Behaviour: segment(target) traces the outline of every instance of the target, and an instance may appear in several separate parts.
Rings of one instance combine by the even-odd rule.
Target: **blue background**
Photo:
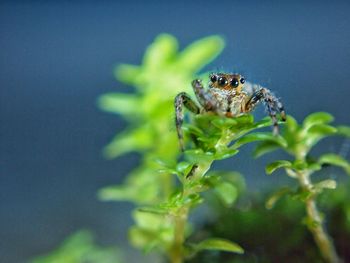
[[[104,203],[96,200],[96,191],[103,186],[121,182],[125,176],[137,163],[138,157],[132,154],[110,161],[104,159],[100,151],[117,131],[121,131],[126,124],[121,118],[98,111],[96,104],[96,97],[108,91],[130,91],[127,87],[115,81],[112,74],[113,67],[120,62],[139,64],[145,48],[158,33],[167,32],[175,35],[183,47],[197,39],[212,34],[221,34],[226,38],[227,46],[222,55],[207,68],[242,72],[248,80],[267,86],[276,92],[282,99],[288,112],[299,119],[314,111],[329,111],[335,116],[337,123],[349,124],[350,50],[350,4],[345,2],[305,2],[215,1],[179,1],[169,2],[147,1],[83,1],[79,2],[61,1],[6,1],[0,3],[0,200],[0,262],[23,262],[34,255],[44,253],[58,245],[67,235],[81,228],[93,229],[100,244],[116,244],[125,249],[130,262],[137,262],[141,256],[134,250],[129,249],[126,240],[127,226],[131,224],[130,211],[132,205],[124,203]],[[219,163],[229,169],[241,170],[247,177],[249,191],[255,191],[268,186],[270,182],[285,183],[279,176],[265,177],[262,166],[273,157],[267,157],[254,161],[245,150],[241,159]],[[338,151],[342,144],[325,143],[324,147],[328,150]]]

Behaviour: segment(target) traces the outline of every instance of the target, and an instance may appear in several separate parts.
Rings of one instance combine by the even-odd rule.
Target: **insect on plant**
[[[198,102],[199,102],[200,106],[186,93],[182,92],[177,95],[175,99],[176,127],[181,150],[184,151],[183,133],[181,129],[184,117],[183,110],[183,105],[190,111],[195,114],[212,113],[221,116],[230,118],[237,117],[246,113],[252,112],[260,102],[264,103],[267,111],[272,120],[273,126],[273,132],[276,136],[278,133],[278,126],[277,113],[279,113],[284,122],[286,119],[286,115],[282,104],[269,89],[254,85],[245,82],[245,78],[241,74],[219,73],[212,73],[210,76],[209,87],[208,89],[204,89],[202,81],[198,79],[192,80],[192,86]]]

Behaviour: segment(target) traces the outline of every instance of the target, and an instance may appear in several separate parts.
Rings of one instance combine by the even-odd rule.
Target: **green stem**
[[[184,249],[183,245],[185,240],[185,229],[188,217],[190,210],[190,206],[186,205],[179,208],[173,217],[174,227],[174,232],[175,230],[174,236],[173,243],[169,253],[170,259],[172,263],[182,263],[184,258]],[[197,180],[203,177],[207,172],[210,168],[214,160],[208,160],[210,161],[200,163],[192,176],[190,180]],[[226,147],[230,140],[227,132],[224,132],[222,136],[218,141],[215,146],[216,149],[219,150],[223,147]],[[187,186],[187,178],[184,178],[182,194],[182,198],[185,199],[192,194],[196,194],[196,191],[192,189]]]
[[[178,214],[174,216],[174,222],[175,226],[174,231],[175,231],[174,236],[174,240],[172,248],[170,254],[171,262],[174,263],[182,263],[183,261],[184,253],[183,249],[183,245],[185,237],[185,228],[188,216],[189,211],[189,207],[183,207],[179,209]]]
[[[322,256],[326,262],[331,263],[339,263],[341,262],[337,254],[332,241],[326,230],[323,225],[322,219],[320,213],[317,208],[315,199],[315,195],[310,196],[305,202],[308,221],[312,222],[308,227],[313,236]],[[307,191],[311,190],[313,186],[308,173],[306,172],[299,172],[298,175],[299,182],[303,189]]]

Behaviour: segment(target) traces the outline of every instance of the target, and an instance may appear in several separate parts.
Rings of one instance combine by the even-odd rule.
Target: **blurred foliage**
[[[213,161],[228,158],[237,154],[241,145],[258,140],[269,140],[273,137],[271,133],[260,133],[258,137],[249,137],[245,139],[244,135],[257,129],[272,125],[268,118],[256,123],[251,115],[246,115],[233,119],[224,118],[207,114],[198,116],[190,117],[191,121],[183,127],[186,135],[186,142],[191,141],[193,147],[184,152],[183,158],[179,161],[179,145],[174,126],[174,98],[180,92],[185,91],[193,95],[190,82],[198,76],[194,75],[220,53],[224,44],[223,40],[217,36],[206,37],[191,44],[182,51],[178,51],[178,45],[175,38],[167,34],[159,35],[146,51],[141,66],[127,65],[119,65],[115,72],[118,80],[135,88],[133,94],[112,93],[103,95],[99,98],[99,105],[103,110],[119,114],[125,118],[129,124],[125,131],[117,135],[105,149],[106,156],[112,158],[133,151],[140,152],[142,157],[141,164],[129,174],[122,185],[104,187],[99,193],[100,199],[108,201],[128,200],[139,206],[133,214],[136,225],[130,229],[130,239],[132,244],[146,251],[154,249],[168,255],[172,262],[181,262],[185,256],[192,256],[200,250],[213,249],[242,253],[243,249],[239,245],[226,240],[211,237],[196,244],[185,244],[186,237],[191,233],[188,217],[192,209],[204,201],[201,193],[209,190],[221,200],[222,205],[229,206],[233,205],[238,195],[238,188],[236,184],[240,179],[239,173],[227,172],[209,172]]]
[[[209,236],[218,236],[232,240],[238,240],[245,249],[245,255],[237,255],[226,253],[218,253],[210,251],[199,254],[189,262],[193,263],[197,262],[206,263],[212,262],[231,263],[253,263],[257,262],[261,263],[282,262],[288,263],[303,262],[323,262],[320,258],[318,250],[310,233],[306,231],[304,225],[300,224],[304,217],[304,206],[300,201],[290,196],[283,196],[271,211],[264,208],[264,201],[271,193],[267,193],[253,195],[248,193],[249,196],[240,199],[235,207],[230,209],[225,209],[220,206],[212,206],[213,210],[212,213],[213,217],[209,220],[197,231],[189,238],[195,242]],[[326,224],[335,243],[337,250],[344,262],[350,262],[350,252],[348,248],[350,241],[350,193],[349,189],[350,185],[349,182],[339,185],[336,191],[326,191],[321,194],[319,200],[319,206],[327,215]]]
[[[93,237],[91,233],[87,231],[80,231],[68,237],[57,249],[50,253],[50,254],[38,257],[31,261],[33,263],[115,263],[122,262],[121,259],[120,252],[115,248],[103,248],[98,246],[94,244]]]
[[[157,37],[155,41],[147,49],[141,66],[125,65],[119,65],[115,71],[118,80],[135,88],[135,94],[120,94],[116,93],[106,94],[100,97],[99,102],[100,107],[104,110],[122,115],[129,123],[128,128],[116,137],[105,149],[106,156],[112,158],[131,151],[137,151],[142,153],[141,165],[130,173],[123,185],[105,187],[100,191],[99,195],[102,200],[129,200],[140,206],[133,214],[136,224],[130,230],[130,241],[137,247],[141,248],[145,251],[156,249],[168,255],[173,262],[180,262],[185,254],[193,254],[198,251],[208,249],[215,249],[242,253],[242,248],[228,240],[214,239],[205,240],[198,244],[190,244],[185,248],[183,244],[190,228],[187,221],[189,210],[203,202],[200,193],[211,188],[220,196],[224,203],[230,205],[235,201],[238,191],[232,182],[214,174],[203,177],[214,160],[229,157],[239,152],[235,149],[228,149],[224,143],[220,143],[220,149],[210,152],[202,146],[202,150],[186,151],[186,161],[178,162],[179,148],[174,126],[174,98],[181,91],[192,93],[190,86],[191,80],[195,79],[195,74],[220,53],[224,45],[222,38],[215,36],[207,37],[195,42],[179,53],[177,40],[171,35],[164,34]],[[222,123],[218,118],[214,137],[209,143],[214,147],[216,143],[222,136],[223,130],[227,130],[227,125],[234,127],[235,123]],[[188,132],[193,134],[194,129],[198,140],[207,136],[201,129],[188,126]],[[250,117],[248,122],[236,120],[244,126],[246,122],[247,131],[252,130],[254,125]],[[175,175],[183,187],[178,187]],[[228,172],[227,177],[239,176]],[[235,133],[231,131],[231,138]]]
[[[179,263],[187,259],[193,262],[322,262],[310,235],[299,222],[306,224],[317,242],[317,232],[323,231],[323,218],[316,208],[316,200],[329,215],[326,222],[335,238],[338,251],[345,260],[350,257],[343,246],[349,242],[350,216],[349,191],[341,185],[336,192],[324,191],[337,188],[336,180],[330,179],[312,181],[310,175],[329,165],[339,166],[350,174],[350,163],[338,154],[327,153],[313,159],[309,152],[323,138],[335,135],[350,137],[350,127],[329,125],[334,120],[330,114],[322,112],[311,114],[300,124],[290,115],[281,135],[274,135],[261,129],[271,126],[271,120],[267,118],[257,121],[249,114],[233,118],[225,118],[209,114],[187,116],[183,129],[185,136],[186,150],[181,153],[175,129],[174,113],[174,99],[177,94],[184,91],[194,96],[190,84],[200,70],[220,53],[224,45],[223,39],[217,35],[200,39],[179,51],[177,41],[172,35],[162,34],[147,48],[141,66],[122,64],[115,69],[115,75],[119,81],[133,88],[132,93],[111,93],[102,95],[98,100],[99,107],[105,111],[121,115],[128,123],[127,128],[118,134],[104,149],[106,157],[113,158],[132,152],[137,152],[141,155],[140,165],[129,173],[122,184],[105,187],[98,192],[99,199],[106,201],[131,201],[136,207],[132,214],[135,224],[129,229],[129,239],[134,246],[146,252],[155,251],[167,257],[173,263]],[[259,142],[253,153],[257,157],[279,149],[293,156],[291,160],[278,160],[266,166],[266,171],[269,175],[278,169],[284,169],[287,175],[297,180],[299,186],[279,188],[268,198],[264,208],[261,196],[252,199],[248,196],[241,198],[244,191],[244,178],[237,172],[212,170],[213,161],[229,158],[238,154],[242,146],[254,142]],[[114,250],[102,249],[93,245],[91,237],[87,232],[81,232],[71,237],[57,250],[48,256],[37,259],[34,263],[49,262],[111,262]],[[190,224],[189,217],[194,208],[205,202],[213,211],[213,219],[202,228]],[[307,209],[307,216],[302,219],[305,207],[315,207],[311,212]],[[113,262],[120,262],[117,253]],[[239,240],[240,246],[230,240]],[[321,251],[327,262],[327,253]],[[201,79],[207,79],[208,74],[204,74]]]
[[[136,223],[130,230],[130,239],[133,245],[147,251],[154,249],[167,255],[172,262],[182,262],[185,257],[193,257],[199,250],[221,250],[242,253],[243,249],[237,244],[227,240],[209,237],[196,243],[186,243],[186,238],[193,232],[188,220],[189,212],[204,201],[202,193],[206,191],[215,194],[223,206],[230,207],[237,201],[238,191],[237,179],[241,175],[230,172],[213,172],[210,167],[214,161],[231,157],[237,154],[241,146],[252,142],[261,141],[253,153],[256,157],[281,148],[293,156],[295,160],[278,160],[268,165],[265,170],[269,174],[280,168],[284,168],[288,175],[299,180],[300,187],[296,190],[286,187],[279,190],[268,199],[266,206],[271,209],[280,198],[288,194],[304,202],[307,207],[315,207],[314,211],[307,210],[307,216],[305,221],[318,243],[318,233],[323,231],[321,217],[315,205],[315,198],[325,189],[333,189],[337,186],[335,180],[329,179],[314,184],[308,179],[312,173],[321,169],[325,165],[334,165],[342,167],[346,172],[350,171],[350,164],[340,156],[332,153],[326,154],[314,160],[309,155],[310,150],[323,138],[333,135],[342,135],[349,136],[349,126],[334,127],[329,124],[334,118],[329,114],[320,112],[309,115],[300,126],[290,115],[287,119],[287,124],[282,135],[274,136],[269,132],[259,132],[255,130],[272,125],[268,117],[256,123],[250,114],[231,119],[207,114],[190,116],[183,128],[186,136],[186,142],[192,142],[192,147],[184,152],[182,158],[178,159],[179,149],[174,127],[174,113],[173,98],[180,92],[193,93],[189,85],[197,72],[219,54],[223,47],[223,40],[216,35],[196,41],[179,53],[176,39],[170,35],[162,34],[147,48],[141,66],[127,65],[119,65],[115,72],[118,80],[135,88],[135,93],[131,94],[112,93],[103,95],[99,98],[99,105],[103,110],[119,114],[125,118],[129,124],[126,130],[117,135],[104,151],[107,157],[113,158],[132,151],[140,152],[142,157],[141,164],[128,175],[123,185],[105,187],[98,193],[102,200],[116,201],[127,200],[135,203],[138,207],[133,215]],[[332,258],[330,248],[327,253],[321,250],[322,256]]]
[[[114,72],[119,81],[133,87],[133,94],[111,93],[102,95],[98,101],[100,108],[106,111],[119,114],[127,120],[129,124],[126,130],[117,135],[105,148],[104,152],[107,157],[113,158],[132,151],[142,152],[142,160],[140,165],[130,173],[122,185],[106,187],[100,191],[99,195],[102,200],[110,200],[114,201],[125,200],[141,205],[155,204],[166,199],[172,192],[174,185],[174,178],[168,174],[155,172],[163,167],[158,161],[159,157],[167,162],[174,161],[179,152],[177,137],[173,128],[174,118],[173,104],[175,95],[182,91],[192,92],[190,84],[196,73],[217,56],[223,48],[224,43],[221,37],[217,36],[206,37],[191,44],[181,51],[178,50],[178,42],[173,36],[161,33],[147,49],[143,58],[142,65],[138,66],[126,64],[119,65]]]
[[[336,127],[330,124],[334,120],[333,116],[328,113],[323,112],[319,112],[308,115],[300,125],[296,120],[288,115],[286,126],[280,139],[272,140],[268,142],[265,141],[260,143],[255,150],[255,155],[259,156],[278,149],[282,149],[294,158],[291,160],[278,160],[273,162],[266,166],[266,173],[270,174],[279,169],[284,169],[286,174],[298,182],[298,187],[294,189],[288,187],[284,187],[275,192],[268,200],[266,204],[267,208],[271,209],[279,199],[285,195],[289,195],[299,200],[305,205],[306,215],[303,222],[312,234],[315,241],[323,258],[327,262],[336,263],[341,262],[338,256],[331,237],[329,236],[323,223],[325,216],[319,212],[317,205],[317,197],[326,189],[336,189],[338,183],[333,179],[315,180],[311,178],[314,173],[329,165],[336,166],[343,168],[346,173],[350,174],[350,163],[341,156],[334,153],[327,153],[315,158],[309,154],[313,147],[320,141],[330,136],[338,135],[350,137],[350,127],[344,126]]]
[[[277,200],[284,195],[292,195],[293,197],[304,201],[311,198],[315,198],[319,194],[325,189],[335,189],[337,185],[336,181],[332,179],[328,179],[321,181],[317,180],[314,184],[309,177],[315,173],[328,165],[336,166],[341,168],[350,175],[350,163],[340,155],[333,153],[327,153],[315,158],[311,156],[310,151],[319,141],[328,137],[338,135],[350,138],[350,128],[346,126],[333,126],[330,124],[333,120],[333,116],[328,113],[322,112],[317,112],[306,117],[300,126],[293,117],[288,116],[286,126],[281,137],[261,142],[256,148],[254,152],[254,156],[259,156],[278,149],[282,149],[289,154],[294,157],[294,160],[278,160],[271,163],[266,166],[266,173],[270,174],[279,169],[284,169],[287,175],[297,180],[300,186],[298,189],[282,188],[269,198],[266,205],[271,209]]]

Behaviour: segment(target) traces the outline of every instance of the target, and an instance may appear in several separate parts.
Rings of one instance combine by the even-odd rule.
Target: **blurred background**
[[[12,1],[0,1],[0,115],[1,120],[0,139],[0,262],[23,262],[36,255],[44,253],[54,248],[68,235],[82,228],[92,229],[100,244],[117,244],[125,251],[128,262],[136,262],[143,256],[127,245],[127,228],[132,222],[130,215],[132,207],[129,203],[106,203],[98,201],[96,197],[97,190],[106,185],[120,183],[126,175],[138,162],[138,155],[130,154],[114,160],[106,160],[101,153],[102,149],[118,131],[122,130],[126,123],[117,116],[101,112],[96,106],[96,97],[108,91],[130,92],[129,88],[115,81],[111,70],[119,63],[139,64],[146,46],[160,33],[167,32],[177,37],[183,47],[195,40],[208,35],[219,34],[225,37],[227,45],[222,54],[206,69],[242,72],[249,81],[270,87],[282,99],[288,112],[299,120],[314,111],[327,111],[333,114],[338,124],[349,124],[350,68],[350,2],[292,1],[288,2],[268,1],[209,1]],[[247,179],[247,191],[258,191],[274,183],[279,184],[286,183],[277,174],[266,179],[263,167],[273,156],[257,159],[252,166],[248,147],[239,160],[220,162],[219,166],[241,171]],[[331,144],[326,141],[322,146],[335,152],[340,151],[342,140]],[[257,115],[263,116],[263,110],[258,110]]]

